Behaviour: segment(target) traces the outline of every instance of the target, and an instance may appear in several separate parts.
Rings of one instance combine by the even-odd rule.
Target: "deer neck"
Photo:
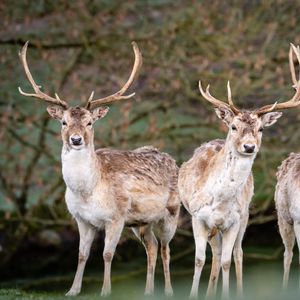
[[[241,191],[242,192],[250,174],[255,157],[255,155],[248,156],[244,156],[238,153],[228,139],[227,139],[223,150],[219,152],[216,162],[214,171],[212,175],[214,179],[211,183],[209,188],[211,188],[218,197],[212,197],[218,201],[228,202],[233,201],[240,195]]]
[[[224,162],[223,164],[225,172],[228,177],[232,183],[232,184],[236,183],[238,185],[242,184],[243,185],[245,184],[251,172],[252,166],[256,155],[251,155],[251,156],[239,154],[229,141],[226,141],[224,148]]]
[[[62,171],[63,177],[68,189],[69,189],[75,194],[82,196],[87,196],[91,194],[95,188],[100,177],[100,174],[98,166],[98,160],[97,156],[95,152],[94,145],[90,145],[80,150],[71,149],[69,146],[64,144],[61,155],[62,161]]]

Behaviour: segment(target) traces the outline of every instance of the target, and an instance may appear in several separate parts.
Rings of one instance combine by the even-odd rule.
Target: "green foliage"
[[[177,160],[179,165],[190,157],[197,146],[210,139],[226,137],[226,130],[216,117],[212,108],[198,93],[198,80],[211,84],[213,94],[220,98],[225,98],[226,82],[230,79],[235,102],[242,108],[250,108],[291,98],[292,92],[287,56],[290,42],[300,44],[299,3],[294,1],[173,1],[169,0],[141,1],[117,1],[91,0],[69,1],[23,0],[0,3],[0,17],[2,24],[0,31],[0,114],[0,156],[0,224],[5,243],[4,252],[1,260],[3,264],[9,262],[25,237],[41,230],[68,225],[73,226],[64,204],[64,187],[60,167],[60,126],[45,113],[46,106],[33,99],[27,99],[18,93],[17,86],[21,86],[26,92],[31,90],[22,70],[17,53],[24,43],[29,39],[28,61],[36,82],[41,84],[45,90],[53,95],[55,91],[73,105],[83,104],[91,91],[95,90],[96,97],[104,96],[118,90],[125,81],[132,66],[133,56],[130,42],[135,39],[143,54],[144,63],[139,79],[133,88],[136,92],[135,100],[112,105],[108,116],[97,124],[95,130],[96,146],[128,149],[151,144],[173,155]],[[275,126],[265,131],[262,149],[254,165],[255,188],[256,192],[251,210],[251,226],[275,220],[273,200],[276,168],[289,152],[299,150],[298,109],[286,113]],[[182,224],[184,230],[189,230],[188,216],[183,216]],[[180,234],[175,239],[182,241]]]

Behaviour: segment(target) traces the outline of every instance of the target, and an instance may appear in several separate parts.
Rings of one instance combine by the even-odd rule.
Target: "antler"
[[[210,85],[208,85],[205,91],[203,89],[201,83],[201,81],[199,81],[199,89],[202,96],[216,107],[225,107],[231,109],[233,113],[237,115],[240,112],[239,109],[234,106],[231,95],[230,83],[229,80],[227,84],[228,102],[230,104],[227,104],[227,103],[217,99],[210,94],[209,89]]]
[[[296,91],[293,97],[289,100],[285,102],[279,103],[275,102],[274,104],[264,106],[255,111],[255,113],[259,116],[275,110],[279,110],[291,108],[298,106],[300,103],[300,76],[299,74],[299,79],[297,80],[295,72],[295,68],[293,58],[293,53],[295,53],[297,59],[300,66],[300,50],[299,46],[295,47],[291,42],[291,44],[289,52],[289,63],[290,69],[293,85]]]
[[[40,90],[41,86],[38,86],[35,82],[31,74],[28,66],[26,57],[28,44],[29,43],[27,40],[20,53],[19,51],[19,56],[24,69],[25,73],[35,92],[36,93],[29,93],[23,92],[21,88],[19,86],[18,89],[19,91],[22,95],[27,96],[34,97],[43,100],[47,102],[61,106],[66,109],[67,107],[68,109],[68,104],[64,101],[60,99],[58,95],[55,92],[55,98],[52,97],[44,93]]]
[[[136,78],[141,67],[142,63],[142,58],[141,53],[136,43],[132,41],[133,51],[134,49],[135,60],[133,68],[130,76],[128,80],[125,84],[119,91],[112,95],[106,97],[93,100],[92,100],[94,93],[95,92],[92,92],[88,100],[86,107],[88,109],[93,109],[104,104],[125,99],[129,99],[135,95],[135,93],[133,93],[129,95],[124,95],[124,94],[130,87]]]

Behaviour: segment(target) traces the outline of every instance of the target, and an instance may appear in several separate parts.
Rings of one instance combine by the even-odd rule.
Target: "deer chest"
[[[74,218],[80,218],[86,222],[91,224],[99,229],[103,227],[104,223],[111,220],[113,216],[114,212],[113,206],[108,202],[104,196],[98,193],[93,195],[93,194],[86,197],[81,195],[75,194],[67,187],[65,198],[68,209]]]

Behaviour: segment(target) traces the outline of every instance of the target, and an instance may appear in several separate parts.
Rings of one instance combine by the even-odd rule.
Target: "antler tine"
[[[290,46],[291,44],[289,52],[289,65],[292,79],[293,85],[294,88],[297,82],[296,78],[295,69],[293,61],[293,46],[294,46],[291,42]]]
[[[228,99],[228,103],[232,106],[234,106],[232,101],[232,97],[230,85],[230,81],[227,82],[227,87]]]
[[[59,94],[55,93],[55,98],[60,101],[62,101],[58,95]]]
[[[24,69],[25,73],[35,92],[36,93],[27,93],[23,91],[19,86],[18,88],[19,92],[23,95],[32,97],[44,100],[44,101],[55,104],[61,106],[65,108],[68,108],[68,104],[64,101],[59,98],[57,94],[55,94],[56,99],[44,93],[40,90],[40,86],[37,85],[34,80],[32,76],[28,66],[26,57],[28,44],[29,43],[27,40],[20,53],[19,51],[19,56]]]
[[[293,86],[296,90],[296,91],[293,97],[289,100],[285,102],[280,103],[276,103],[269,105],[263,106],[254,112],[258,115],[262,115],[269,112],[276,110],[280,110],[292,108],[297,106],[300,105],[300,78],[297,80],[295,72],[295,68],[293,58],[293,54],[294,52],[296,56],[299,64],[300,66],[300,50],[299,46],[296,47],[291,43],[289,54],[289,63],[291,74],[293,85]]]
[[[209,89],[210,85],[208,85],[205,91],[203,90],[202,85],[200,79],[199,82],[199,89],[202,96],[216,107],[224,107],[229,108],[236,114],[240,113],[239,112],[239,111],[233,104],[231,98],[231,92],[230,87],[229,85],[228,96],[228,100],[229,104],[227,104],[227,103],[217,99],[210,94]],[[227,87],[228,89],[228,84]],[[230,101],[229,99],[230,97]],[[231,104],[232,102],[232,106]]]
[[[298,81],[296,77],[295,68],[293,60],[293,53],[295,53],[299,64],[300,64],[300,50],[299,46],[296,47],[291,43],[289,54],[289,63],[290,69],[293,85],[294,88],[296,88],[297,84]]]
[[[138,75],[140,69],[142,65],[142,56],[140,51],[136,43],[132,42],[135,58],[134,65],[132,71],[128,80],[125,84],[119,91],[112,95],[106,97],[93,100],[92,101],[92,97],[90,97],[87,103],[86,108],[89,109],[93,109],[104,104],[105,104],[121,100],[128,99],[134,96],[135,92],[129,95],[123,95],[130,87]]]
[[[94,95],[94,91],[93,90],[89,98],[88,99],[87,103],[90,103],[92,100]]]
[[[228,81],[227,84],[228,101],[228,102],[230,106],[230,107],[235,114],[238,114],[239,112],[239,111],[235,106],[232,100],[232,97],[230,85],[230,81]]]
[[[199,80],[199,89],[202,96],[216,107],[220,106],[224,106],[229,107],[226,103],[222,101],[217,99],[210,94],[209,89],[210,85],[209,84],[206,88],[206,91],[203,90],[201,80]]]

